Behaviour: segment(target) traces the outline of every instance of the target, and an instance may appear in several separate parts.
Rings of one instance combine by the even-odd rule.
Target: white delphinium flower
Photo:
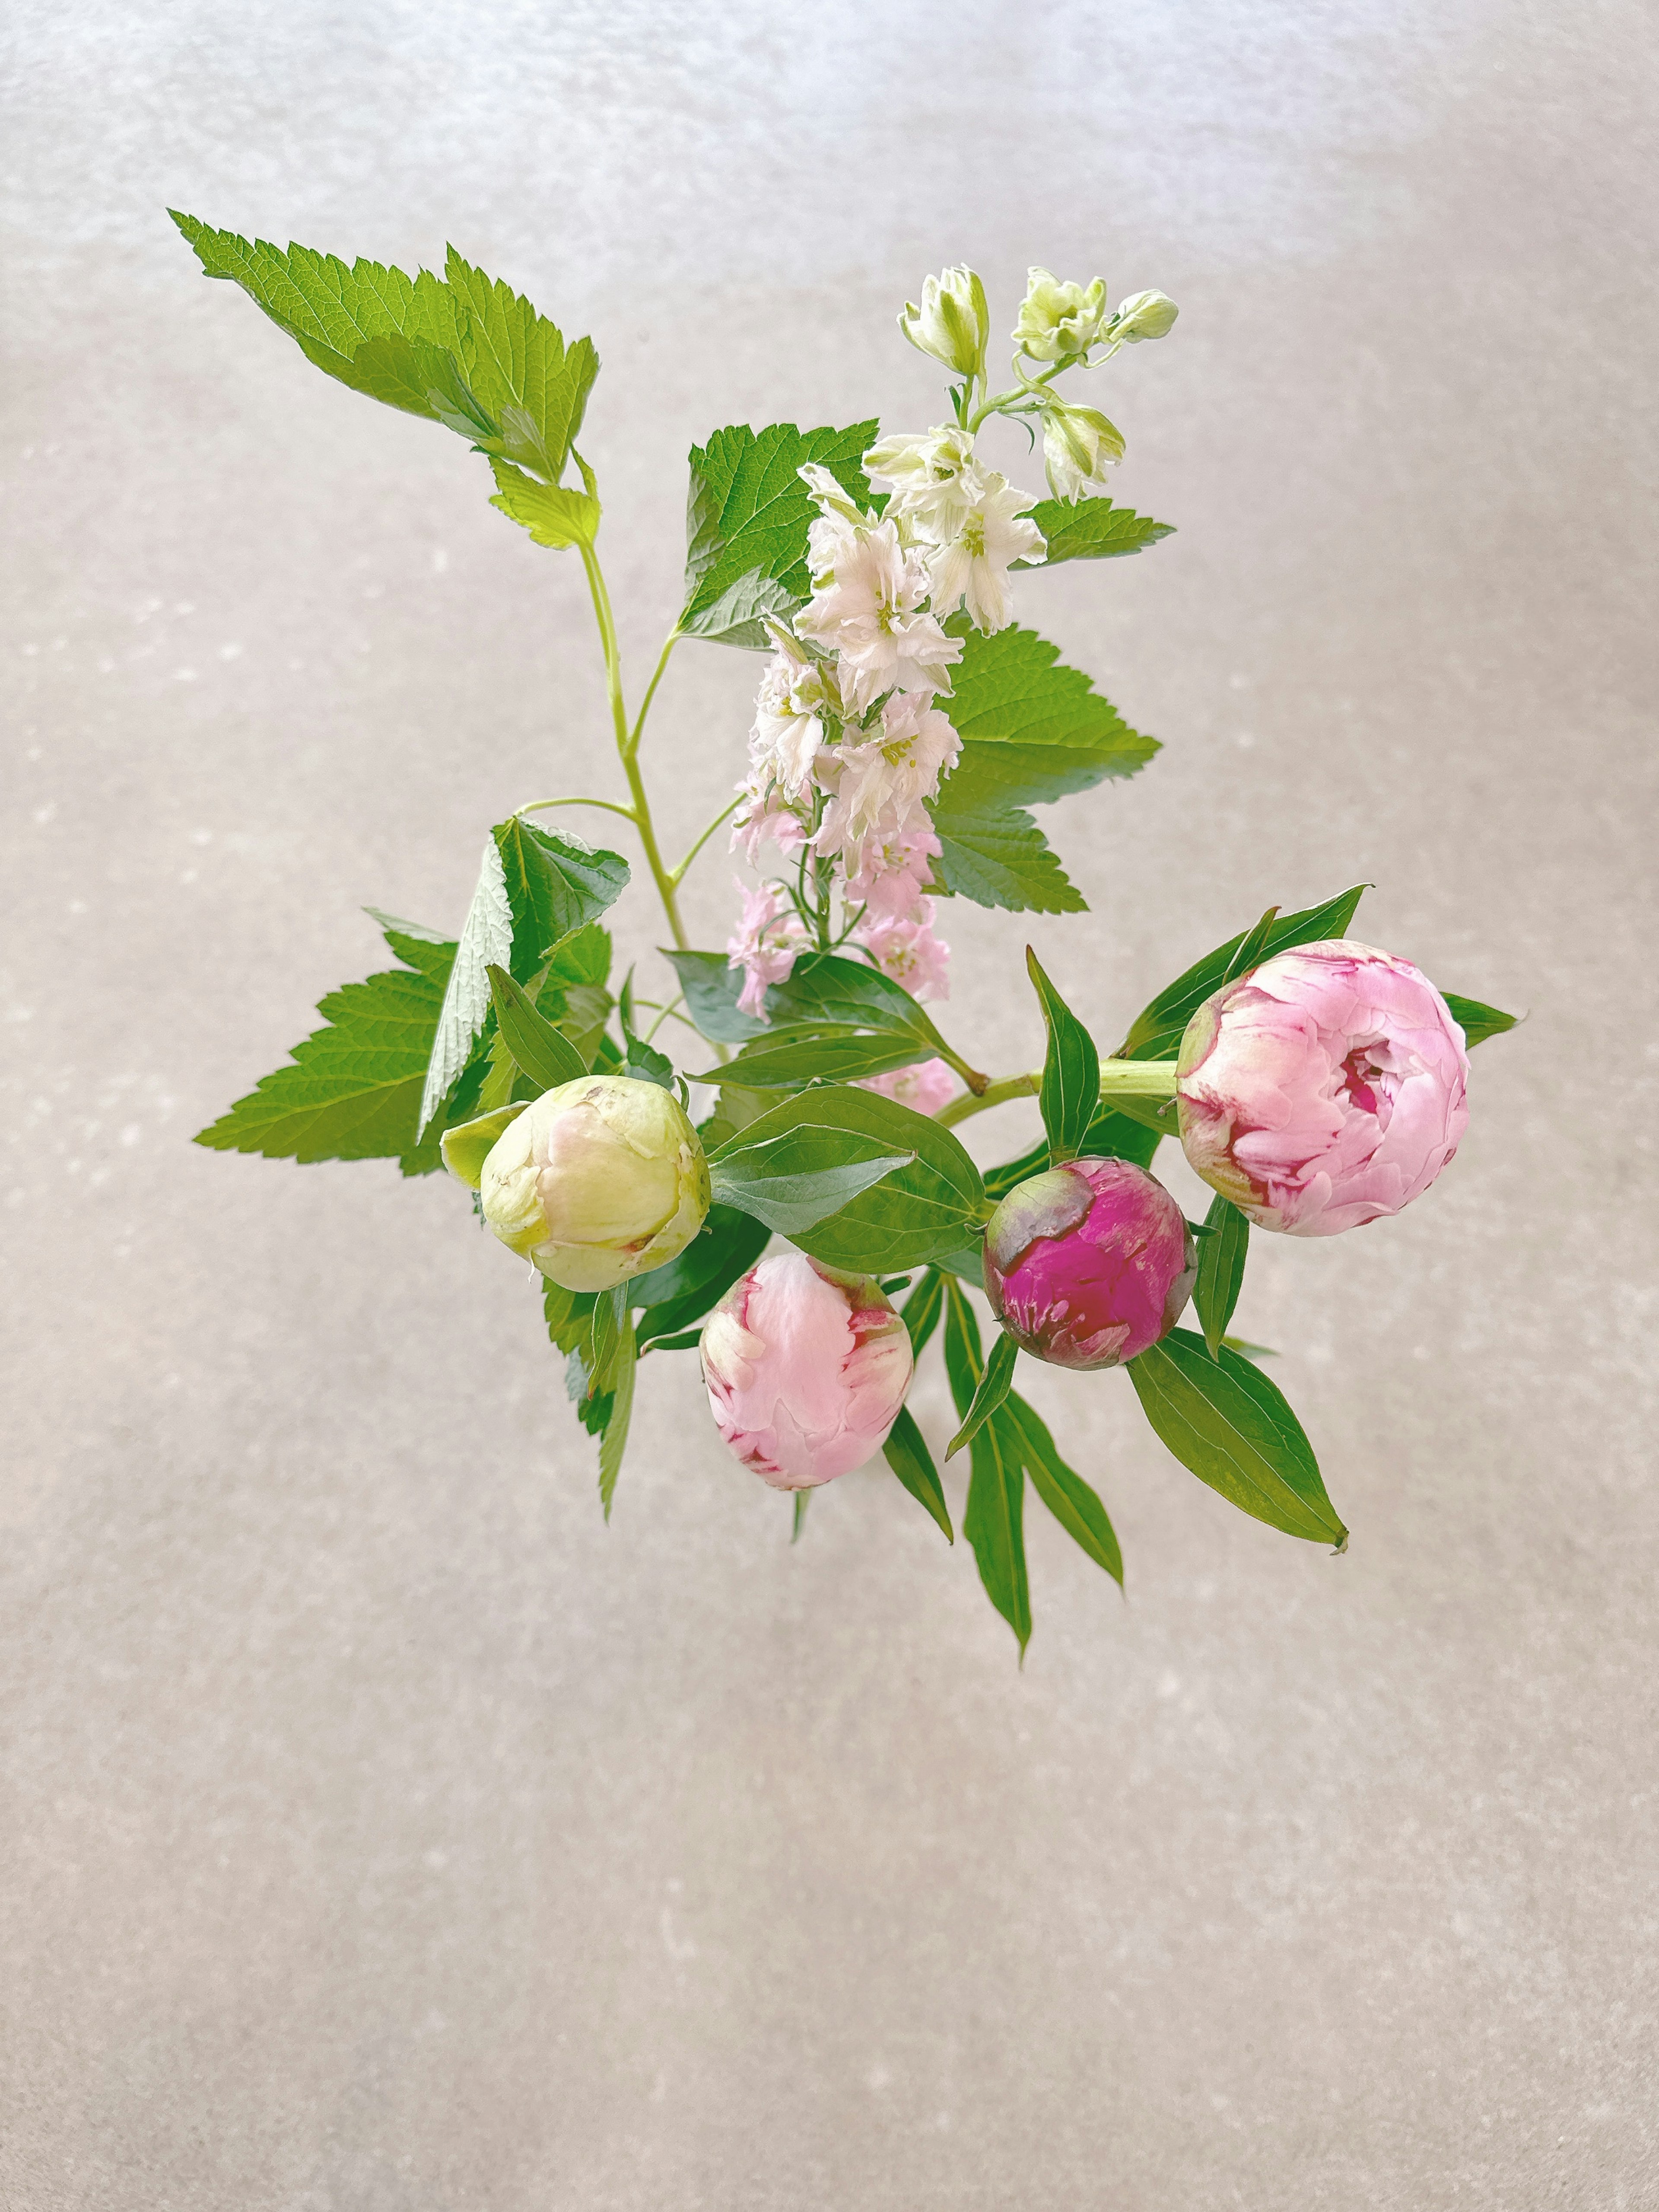
[[[1096,409],[1054,402],[1044,412],[1044,460],[1049,483],[1056,497],[1073,501],[1104,484],[1107,471],[1121,459],[1126,443],[1121,434],[1105,416]]]
[[[960,264],[925,280],[921,305],[907,301],[898,319],[902,332],[913,345],[939,361],[958,375],[974,377],[983,373],[986,344],[989,335],[989,314],[983,284],[975,271]]]
[[[795,618],[795,630],[840,655],[840,689],[849,711],[863,714],[885,691],[949,691],[949,665],[961,655],[961,641],[947,637],[933,615],[920,611],[929,592],[929,574],[924,559],[903,548],[893,522],[851,526],[827,517],[812,532],[837,532],[830,544],[831,561],[813,575],[813,597]]]
[[[1027,512],[1035,503],[1033,495],[1012,487],[998,471],[985,471],[969,506],[951,514],[950,532],[928,544],[925,550],[933,608],[937,615],[947,615],[964,601],[972,621],[982,633],[999,631],[1012,620],[1012,594],[1007,580],[1010,565],[1018,559],[1034,565],[1045,558],[1044,537]]]
[[[941,777],[954,763],[960,749],[959,735],[927,692],[908,692],[889,697],[882,708],[880,729],[868,738],[851,730],[830,755],[838,769],[834,792],[814,846],[822,854],[839,854],[848,874],[860,874],[866,865],[871,842],[929,827],[921,804],[937,794]]]
[[[817,752],[825,743],[824,713],[841,717],[843,704],[833,665],[813,659],[788,630],[774,621],[766,624],[775,648],[760,682],[749,752],[757,779],[772,776],[791,802],[799,800],[809,784]]]
[[[738,787],[743,798],[732,821],[729,849],[742,850],[751,866],[758,865],[759,848],[767,842],[775,843],[787,856],[796,854],[811,834],[811,808],[791,805],[769,773],[761,773]]]
[[[932,863],[944,850],[924,806],[918,806],[910,816],[893,827],[873,832],[854,854],[842,854],[847,871],[843,895],[849,902],[861,905],[872,920],[896,920],[916,906],[931,878]]]
[[[972,504],[982,481],[974,436],[963,426],[945,424],[923,434],[896,434],[880,441],[863,455],[863,465],[872,477],[893,487],[885,512],[908,544],[922,530],[937,538],[954,536],[956,523]]]
[[[1073,359],[1084,354],[1097,342],[1107,320],[1104,280],[1097,277],[1086,287],[1057,280],[1048,270],[1035,265],[1029,270],[1028,292],[1012,335],[1017,349],[1030,358],[1048,362]]]

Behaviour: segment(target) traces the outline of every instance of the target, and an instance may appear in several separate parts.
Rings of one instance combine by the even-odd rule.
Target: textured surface
[[[1112,2206],[1115,2212],[1659,2205],[1650,1216],[1652,698],[1652,15],[1620,0],[1560,10],[1459,0],[1158,7],[502,5],[18,6],[11,10],[6,233],[5,1476],[0,2201],[23,2212]],[[971,1570],[889,1478],[848,1478],[787,1548],[788,1507],[724,1459],[684,1357],[653,1361],[610,1529],[520,1269],[473,1230],[453,1186],[208,1154],[185,1141],[305,1033],[317,997],[378,962],[362,902],[453,927],[489,820],[544,791],[613,778],[579,573],[490,512],[484,468],[455,441],[330,386],[231,288],[203,283],[161,207],[408,263],[457,243],[601,348],[589,433],[635,685],[675,600],[685,448],[724,420],[925,422],[936,389],[891,321],[927,270],[971,253],[1008,321],[1025,260],[1173,293],[1183,319],[1111,372],[1124,498],[1181,533],[1138,560],[1024,579],[1022,608],[1167,749],[1147,775],[1046,817],[1092,914],[1036,926],[953,913],[962,1048],[1000,1068],[1038,1048],[1023,944],[1105,1031],[1188,958],[1260,911],[1372,879],[1361,932],[1531,1020],[1476,1055],[1471,1135],[1443,1184],[1402,1219],[1314,1248],[1257,1245],[1238,1325],[1273,1344],[1354,1540],[1340,1561],[1242,1519],[1162,1455],[1121,1377],[1040,1377],[1033,1394],[1109,1502],[1127,1556],[1127,1601],[1031,1507],[1036,1635],[1024,1674]],[[698,827],[736,773],[753,663],[688,645],[665,685],[653,749],[672,835]],[[731,902],[716,860],[690,902],[705,940]],[[934,1365],[919,1408],[937,1439],[946,1409]]]

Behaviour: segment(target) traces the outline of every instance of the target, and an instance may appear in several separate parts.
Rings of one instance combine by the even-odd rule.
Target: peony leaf
[[[1079,1157],[1100,1103],[1099,1055],[1091,1036],[1058,994],[1038,962],[1033,949],[1027,947],[1027,967],[1042,1008],[1048,1036],[1040,1097],[1040,1106],[1049,1145],[1051,1164],[1059,1165]]]
[[[1208,1209],[1206,1225],[1215,1233],[1201,1240],[1193,1304],[1212,1358],[1216,1358],[1237,1305],[1248,1255],[1250,1224],[1245,1214],[1218,1194]]]
[[[922,1433],[908,1407],[902,1407],[883,1449],[890,1468],[907,1491],[922,1504],[953,1545],[954,1532],[942,1484]]]
[[[816,463],[829,469],[859,506],[868,504],[870,486],[860,464],[878,427],[873,420],[842,429],[823,427],[803,433],[793,423],[773,424],[757,433],[744,425],[714,432],[705,447],[691,449],[685,601],[678,632],[753,649],[769,647],[763,617],[786,611],[808,596],[807,532],[819,511],[797,473],[802,464]]]
[[[1076,558],[1094,558],[1132,555],[1173,532],[1174,528],[1114,504],[1109,498],[1099,496],[1074,501],[1050,500],[1041,501],[1030,512],[1031,519],[1045,536],[1048,567]],[[1039,564],[1015,562],[1017,569]]]
[[[1023,1465],[1040,1498],[1074,1541],[1122,1588],[1123,1571],[1121,1550],[1105,1508],[1093,1488],[1060,1458],[1047,1426],[1027,1401],[1011,1392],[1000,1418],[1017,1441]]]
[[[1281,917],[1229,939],[1188,969],[1146,1006],[1135,1020],[1115,1058],[1175,1059],[1191,1015],[1222,985],[1237,955],[1252,935],[1257,938],[1257,960],[1296,945],[1345,937],[1365,886],[1359,884],[1323,904]]]
[[[1016,1440],[1004,1414],[998,1413],[973,1437],[970,1446],[970,1478],[963,1524],[986,1594],[1015,1632],[1022,1659],[1032,1630],[1029,1588],[1023,1537],[1024,1475]],[[964,1295],[953,1282],[945,1285],[945,1351],[947,1370],[958,1416],[967,1415],[984,1374],[977,1322]]]
[[[674,967],[690,1017],[703,1036],[712,1042],[738,1043],[767,1032],[768,1023],[738,1010],[737,1002],[745,980],[741,970],[731,966],[725,953],[659,947],[662,955]]]
[[[1469,1049],[1490,1037],[1512,1029],[1520,1018],[1480,1002],[1445,992],[1443,995],[1453,1018],[1463,1030],[1466,1048]]]
[[[797,1240],[895,1170],[912,1164],[914,1154],[876,1155],[818,1167],[800,1167],[805,1132],[794,1131],[710,1163],[711,1189],[716,1200],[750,1213],[770,1230]]]
[[[725,1292],[761,1258],[771,1233],[764,1223],[749,1213],[723,1204],[712,1205],[701,1232],[675,1260],[632,1279],[628,1287],[630,1304],[644,1310],[636,1325],[641,1352],[652,1348],[666,1349],[710,1311]]]
[[[1014,1339],[1005,1332],[999,1334],[966,1414],[945,1452],[947,1462],[964,1444],[970,1443],[1008,1396],[1018,1348]]]
[[[520,986],[499,964],[487,966],[487,977],[501,1036],[515,1065],[542,1092],[577,1079],[589,1072],[574,1045],[539,1012]]]
[[[611,1363],[611,1401],[601,1434],[599,1473],[599,1489],[604,1518],[608,1522],[629,1434],[637,1371],[637,1352],[633,1328],[624,1311]]]
[[[1202,1338],[1179,1328],[1129,1362],[1127,1368],[1148,1420],[1176,1458],[1239,1509],[1293,1536],[1346,1547],[1346,1531],[1331,1506],[1311,1447],[1296,1417],[1274,1383],[1255,1366],[1221,1344],[1212,1358]]]
[[[751,1042],[731,1061],[694,1079],[710,1084],[729,1083],[752,1091],[798,1090],[814,1081],[852,1081],[898,1069],[936,1055],[935,1045],[890,1031],[857,1033],[827,1025],[820,1029],[777,1030]]]
[[[943,1312],[945,1295],[944,1275],[936,1268],[931,1267],[925,1272],[908,1296],[901,1312],[911,1340],[913,1358],[917,1360],[936,1329]]]

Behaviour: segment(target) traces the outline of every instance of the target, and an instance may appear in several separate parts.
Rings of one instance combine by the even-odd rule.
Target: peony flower
[[[873,831],[862,845],[842,853],[843,865],[848,870],[842,895],[848,902],[865,906],[867,920],[896,920],[912,910],[922,896],[931,877],[931,863],[944,849],[924,807],[918,805],[894,830]]]
[[[1216,994],[1191,1018],[1176,1065],[1181,1142],[1194,1169],[1261,1227],[1305,1236],[1328,1235],[1397,1212],[1429,1187],[1453,1156],[1468,1121],[1465,1097],[1468,1062],[1462,1036],[1438,990],[1411,963],[1353,941],[1333,941],[1283,951]]]
[[[906,916],[862,921],[854,933],[882,971],[918,999],[945,999],[949,994],[950,947],[933,933],[934,902],[924,896]]]
[[[918,611],[929,590],[927,568],[919,555],[904,551],[892,522],[854,526],[828,518],[812,526],[810,538],[822,531],[829,557],[814,569],[812,598],[795,618],[795,629],[841,655],[841,691],[851,712],[864,713],[884,691],[949,691],[949,666],[962,653],[961,641],[949,638],[932,615]],[[818,562],[818,544],[813,544],[813,560]]]
[[[819,1485],[867,1462],[884,1443],[901,1408],[914,1371],[910,1340],[904,1324],[874,1279],[832,1271],[792,1249],[763,1259],[726,1292],[704,1325],[699,1351],[709,1403],[722,1438],[741,1462],[776,1488],[793,1490]]]
[[[944,1060],[935,1057],[906,1067],[860,1079],[859,1086],[878,1093],[926,1115],[934,1115],[957,1092],[956,1079]]]
[[[1035,503],[1034,495],[1015,489],[998,471],[987,472],[967,510],[950,509],[950,536],[939,541],[930,541],[926,550],[932,607],[939,617],[948,615],[963,601],[978,629],[988,634],[1006,627],[1012,618],[1012,598],[1006,575],[1016,559],[1034,565],[1044,560],[1047,547],[1042,532],[1027,512]]]
[[[1046,362],[1060,361],[1085,353],[1098,339],[1106,317],[1104,283],[1098,276],[1085,289],[1073,283],[1060,283],[1048,270],[1035,266],[1029,270],[1028,291],[1012,335],[1017,349],[1030,358]]]
[[[1196,1275],[1194,1242],[1177,1202],[1148,1172],[1118,1158],[1084,1158],[1044,1171],[1016,1187],[997,1208],[987,1227],[983,1278],[993,1311],[1021,1347],[1048,1363],[1081,1370],[1105,1368],[1131,1360],[1172,1328],[1188,1303]]]
[[[962,376],[973,377],[982,374],[989,326],[988,308],[981,280],[971,269],[958,265],[925,280],[921,306],[907,301],[898,319],[900,330],[911,343]]]
[[[836,769],[834,795],[824,816],[815,846],[820,853],[857,854],[854,867],[862,867],[870,841],[904,834],[912,825],[923,801],[936,795],[941,777],[953,765],[960,750],[960,738],[946,716],[933,707],[930,694],[906,693],[892,696],[883,705],[879,731],[866,738],[851,731],[830,756]]]
[[[764,1001],[767,988],[787,979],[806,941],[804,927],[790,901],[775,886],[768,884],[753,890],[734,878],[744,905],[737,933],[728,941],[728,968],[743,967],[746,979],[738,1003],[740,1012],[766,1020]]]
[[[1044,413],[1044,457],[1048,482],[1056,497],[1071,501],[1086,495],[1092,488],[1103,485],[1108,470],[1121,459],[1125,441],[1115,426],[1097,409],[1054,403]]]
[[[710,1205],[710,1181],[701,1144],[675,1097],[655,1084],[627,1077],[591,1075],[554,1088],[528,1105],[507,1127],[484,1160],[477,1188],[483,1216],[496,1237],[556,1283],[574,1291],[599,1291],[672,1261],[696,1237]]]

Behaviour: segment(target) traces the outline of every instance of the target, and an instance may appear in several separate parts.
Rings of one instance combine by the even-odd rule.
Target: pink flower
[[[1176,1066],[1181,1140],[1194,1170],[1262,1227],[1304,1236],[1328,1235],[1395,1212],[1426,1189],[1452,1158],[1468,1121],[1465,1097],[1468,1062],[1462,1034],[1440,994],[1412,963],[1350,940],[1312,945],[1280,953],[1213,995],[1191,1018]]]
[[[871,920],[896,920],[909,913],[920,902],[931,876],[931,862],[943,849],[923,807],[917,806],[896,830],[875,834],[860,848],[842,854],[843,864],[849,868],[843,895],[851,904],[863,903]]]
[[[862,944],[882,970],[918,999],[948,998],[950,946],[935,935],[932,926],[935,902],[923,897],[908,915],[896,919],[865,920],[854,933],[854,940]]]
[[[880,728],[872,737],[852,734],[832,750],[835,794],[815,844],[820,853],[857,853],[860,862],[868,842],[899,834],[913,822],[923,802],[937,795],[941,777],[953,767],[960,751],[960,738],[946,716],[933,707],[931,694],[907,691],[888,698],[883,706]]]
[[[1035,1176],[1010,1192],[988,1224],[984,1263],[986,1291],[994,1312],[1021,1347],[1050,1364],[1081,1370],[1105,1369],[1133,1358],[1173,1328],[1190,1295],[1197,1271],[1194,1241],[1177,1202],[1149,1173],[1127,1161],[1086,1158]]]
[[[933,1116],[956,1094],[957,1082],[946,1062],[937,1057],[911,1066],[860,1080],[860,1086],[889,1097],[918,1113]]]
[[[743,967],[747,977],[738,1003],[741,1012],[765,1020],[764,1000],[767,988],[787,979],[806,941],[803,927],[789,902],[775,886],[767,884],[751,890],[738,880],[736,884],[744,903],[738,931],[728,941],[728,967]]]
[[[861,714],[888,690],[930,692],[950,690],[949,666],[961,656],[962,641],[948,637],[933,616],[919,611],[928,592],[928,575],[922,559],[903,548],[893,522],[853,523],[831,516],[812,525],[809,535],[813,588],[811,599],[794,618],[795,631],[840,655],[839,681],[842,696],[850,710]]]
[[[901,1408],[913,1374],[913,1355],[905,1326],[874,1279],[831,1271],[792,1249],[763,1260],[726,1292],[705,1324],[699,1350],[709,1403],[722,1438],[741,1462],[775,1487],[793,1490],[821,1484],[866,1463],[883,1445]]]
[[[753,780],[742,788],[744,795],[734,817],[728,849],[743,851],[750,866],[757,865],[760,847],[769,839],[787,855],[798,851],[810,833],[810,824],[792,809],[775,784],[763,791]]]

